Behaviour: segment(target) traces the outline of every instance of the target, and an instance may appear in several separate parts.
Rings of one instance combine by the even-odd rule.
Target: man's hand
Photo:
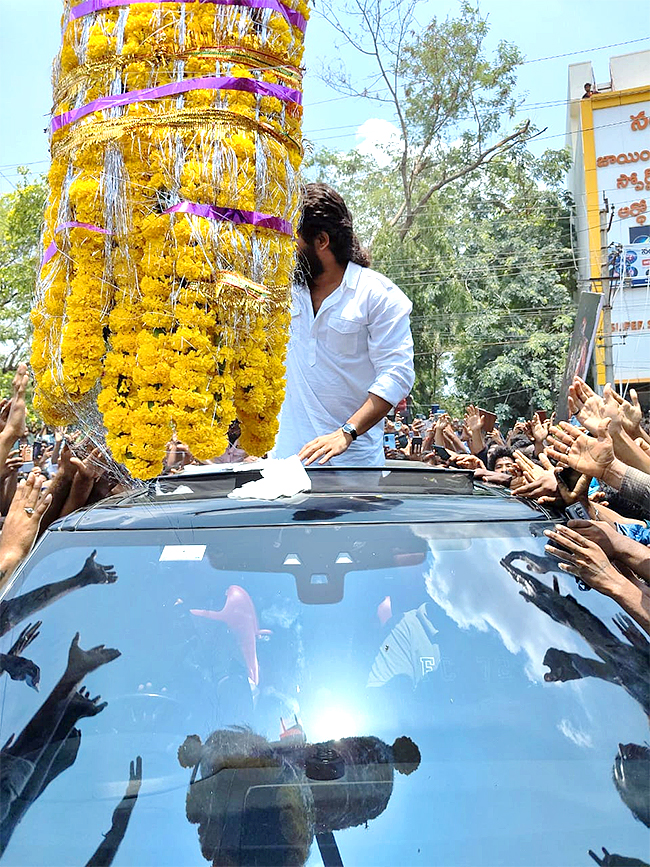
[[[606,595],[615,596],[625,579],[611,563],[607,555],[599,545],[572,529],[558,524],[554,530],[545,530],[545,534],[551,541],[561,547],[556,547],[552,544],[546,545],[546,551],[560,559],[559,568],[578,577],[591,587]]]
[[[538,413],[535,413],[529,425],[530,433],[533,439],[536,443],[543,444],[548,432],[550,425],[541,421]]]
[[[610,403],[607,407],[603,398],[598,395],[579,377],[575,377],[573,382],[569,389],[568,401],[569,409],[580,421],[591,434],[595,436],[603,421],[607,418],[615,420],[620,424],[618,405]]]
[[[11,407],[11,400],[4,398],[0,400],[0,433],[4,430]]]
[[[581,473],[600,479],[604,478],[615,459],[612,439],[608,431],[611,420],[607,418],[599,424],[596,437],[583,434],[575,427],[565,422],[551,429],[547,454],[559,464],[570,467]]]
[[[18,365],[12,384],[13,392],[11,400],[11,404],[2,435],[12,442],[21,437],[25,431],[26,411],[25,395],[29,380],[29,376],[26,363],[22,362]]]
[[[25,394],[29,380],[26,363],[21,362],[18,366],[13,382],[13,394],[9,406],[9,410],[4,424],[4,428],[0,434],[0,468],[3,466],[14,442],[25,433],[26,411]]]
[[[467,407],[464,421],[470,432],[474,433],[482,431],[484,417],[480,413],[477,407],[471,404]]]
[[[453,463],[458,467],[464,469],[478,470],[480,469],[485,470],[486,468],[484,464],[477,456],[469,454],[456,454],[454,456]]]
[[[642,435],[642,430],[640,426],[643,416],[643,412],[638,399],[637,393],[634,389],[630,389],[630,395],[631,401],[628,401],[618,394],[612,386],[608,384],[606,390],[612,401],[616,402],[620,408],[622,418],[623,428],[633,439]]]
[[[10,452],[3,467],[0,471],[0,477],[5,478],[17,472],[21,466],[23,462],[19,449],[15,449]]]
[[[349,435],[344,433],[342,429],[338,429],[332,433],[318,437],[306,444],[300,451],[298,456],[300,460],[304,462],[305,466],[309,466],[316,461],[321,465],[326,463],[332,458],[345,452],[351,443],[353,438]]]
[[[100,462],[103,454],[101,448],[95,448],[84,458],[71,457],[70,462],[77,470],[77,475],[86,481],[91,482],[101,477],[105,471],[105,467],[101,466]]]
[[[39,458],[35,461],[35,465],[43,469],[48,460],[51,458],[54,450],[54,446],[49,446],[44,449]]]
[[[40,496],[41,488],[45,478],[38,472],[32,472],[27,479],[19,484],[6,517],[0,539],[0,578],[6,578],[29,552],[37,535],[41,519],[51,501],[51,495]]]
[[[517,466],[521,469],[525,482],[516,487],[516,495],[528,498],[538,499],[542,502],[548,502],[557,498],[558,494],[558,485],[557,474],[562,468],[552,466],[546,455],[542,452],[539,457],[541,466],[537,465],[529,459],[520,451],[515,451],[514,455]]]
[[[622,538],[615,528],[603,521],[571,520],[567,526],[575,532],[599,546],[610,560],[616,559],[617,541]]]

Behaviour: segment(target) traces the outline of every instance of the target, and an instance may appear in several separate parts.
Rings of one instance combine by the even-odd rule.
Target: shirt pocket
[[[291,308],[290,334],[297,336],[300,330],[303,318],[301,309],[295,303]]]
[[[354,357],[359,351],[360,343],[360,339],[364,325],[360,321],[338,317],[330,316],[328,323],[328,328],[326,336],[326,345],[329,350],[336,354],[347,357]]]

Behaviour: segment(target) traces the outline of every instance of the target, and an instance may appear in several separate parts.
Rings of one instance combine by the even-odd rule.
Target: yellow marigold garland
[[[302,108],[294,95],[300,88],[304,34],[298,22],[310,14],[305,0],[283,0],[284,7],[254,8],[210,2],[124,3],[85,13],[78,0],[64,0],[62,48],[55,63],[50,190],[43,236],[44,258],[33,315],[34,331],[32,362],[37,382],[36,402],[49,422],[92,422],[96,406],[103,416],[108,450],[135,478],[149,478],[160,471],[166,444],[174,431],[201,460],[213,457],[226,449],[226,428],[236,416],[242,421],[242,445],[252,454],[262,455],[273,446],[283,394],[284,362],[288,329],[287,313],[298,206]],[[179,84],[182,92],[141,97],[138,92]],[[214,78],[253,87],[257,92],[210,85]],[[104,97],[121,102],[90,110]],[[187,89],[185,83],[200,78],[200,89]],[[82,116],[64,114],[87,106],[91,108]],[[182,203],[187,214],[169,210]]]

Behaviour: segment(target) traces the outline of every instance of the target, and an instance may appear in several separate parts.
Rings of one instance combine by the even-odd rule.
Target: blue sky
[[[646,49],[650,46],[650,25],[638,0],[619,0],[615,7],[605,0],[547,0],[543,3],[508,0],[483,0],[480,10],[490,18],[492,45],[501,39],[517,43],[527,60],[520,73],[520,88],[528,94],[525,107],[517,121],[529,117],[537,127],[549,127],[542,142],[546,147],[562,147],[564,137],[567,64],[592,60],[598,82],[608,79],[609,56]],[[44,133],[51,104],[50,68],[52,59],[58,49],[61,3],[57,0],[0,0],[0,192],[6,192],[16,180],[16,165],[27,164],[35,171],[45,171],[48,164],[47,138]],[[304,132],[313,145],[348,150],[360,142],[358,131],[364,122],[374,118],[392,119],[388,110],[381,114],[376,103],[361,99],[341,98],[317,77],[321,65],[337,58],[334,32],[317,10],[310,21],[307,35]],[[424,24],[432,14],[442,17],[458,8],[457,3],[446,0],[430,0],[419,5],[418,20]],[[369,72],[358,58],[348,52],[349,71],[359,81]],[[381,125],[373,124],[370,129],[381,134]]]

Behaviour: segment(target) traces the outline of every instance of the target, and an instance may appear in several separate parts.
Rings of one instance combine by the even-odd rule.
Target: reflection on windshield
[[[300,734],[278,742],[271,742],[244,727],[213,731],[204,746],[197,735],[188,736],[178,752],[179,764],[193,770],[186,806],[188,821],[197,825],[203,856],[214,864],[267,865],[301,865],[305,863],[315,833],[330,832],[363,825],[376,818],[386,809],[392,793],[394,768],[407,776],[420,765],[420,750],[410,738],[401,736],[390,746],[376,737],[352,737],[308,745]]]
[[[501,560],[501,564],[522,588],[521,595],[554,620],[577,631],[601,660],[597,660],[553,647],[547,649],[543,662],[550,669],[543,678],[548,682],[564,682],[590,677],[598,678],[623,687],[640,705],[646,714],[650,714],[650,680],[649,676],[650,642],[626,614],[615,614],[613,620],[617,628],[627,641],[623,641],[606,627],[604,623],[570,594],[561,595],[557,575],[551,588],[531,574],[530,570],[541,573],[557,570],[557,563],[552,557],[536,555],[526,551],[513,551]],[[613,780],[620,797],[638,821],[650,828],[650,751],[649,747],[632,744],[620,745],[614,763]],[[603,847],[604,858],[599,859],[591,849],[589,853],[597,863],[607,865],[646,864],[639,860],[611,854]],[[527,564],[529,571],[525,573],[513,563],[518,560]]]
[[[84,533],[46,536],[16,593],[0,607],[0,744],[0,852],[13,867],[110,864],[120,849],[118,863],[164,866],[182,864],[417,864],[589,864],[589,854],[602,865],[643,864],[632,856],[647,851],[650,804],[648,796],[648,640],[612,602],[596,594],[570,595],[538,528],[514,521],[503,525],[318,525],[206,531],[92,533],[92,547]]]
[[[87,690],[78,687],[89,674],[120,656],[120,651],[100,645],[84,652],[79,645],[79,633],[76,633],[70,646],[66,669],[50,694],[16,739],[13,733],[0,754],[0,790],[2,797],[0,808],[0,855],[4,851],[16,827],[32,804],[52,781],[75,762],[80,745],[81,733],[75,726],[82,718],[96,716],[106,707],[106,703],[99,703],[100,696],[91,699]]]
[[[112,565],[104,566],[95,561],[96,551],[93,551],[85,561],[81,570],[76,574],[64,580],[44,585],[30,592],[14,598],[0,602],[0,636],[4,635],[19,623],[28,617],[53,603],[70,592],[86,586],[113,583],[118,579]]]

